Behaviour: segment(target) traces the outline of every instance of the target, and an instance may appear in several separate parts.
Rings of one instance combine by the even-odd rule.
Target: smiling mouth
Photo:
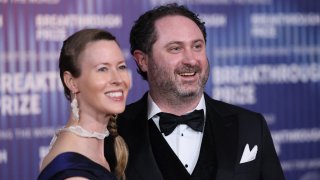
[[[119,98],[123,96],[123,92],[121,91],[122,92],[119,91],[117,92],[110,92],[106,93],[106,95],[112,98]]]
[[[184,73],[179,73],[180,76],[186,77],[195,76],[196,74],[196,72],[186,72]]]

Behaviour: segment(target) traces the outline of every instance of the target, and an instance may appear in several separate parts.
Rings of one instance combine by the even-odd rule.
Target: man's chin
[[[194,88],[192,89],[180,89],[179,94],[181,97],[194,97],[199,95],[200,91],[199,89],[194,89]]]

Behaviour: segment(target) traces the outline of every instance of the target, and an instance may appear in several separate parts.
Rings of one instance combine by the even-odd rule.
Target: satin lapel
[[[148,127],[147,112],[147,93],[139,102],[132,106],[128,106],[128,110],[124,116],[125,120],[123,121],[123,125],[127,127],[122,131],[126,135],[125,139],[127,143],[129,150],[129,154],[128,175],[128,179],[130,179],[130,175],[141,178],[141,180],[151,180],[149,179],[158,180],[162,180],[162,176],[154,158],[151,148],[149,137]]]
[[[153,121],[149,121],[150,137],[153,154],[158,165],[160,170],[162,173],[164,179],[189,179],[190,175],[181,162],[162,135],[157,128],[154,122]]]
[[[212,99],[207,96],[206,98],[207,116],[206,125],[212,125],[213,132],[215,140],[215,144],[217,160],[217,174],[216,179],[222,179],[226,180],[231,178],[233,176],[237,159],[238,145],[238,119],[236,113],[226,111],[226,110],[219,106],[219,103],[215,103]]]
[[[195,168],[192,174],[192,178],[190,179],[212,179],[212,177],[215,177],[216,171],[216,164],[217,160],[216,159],[214,133],[213,128],[213,124],[214,117],[212,117],[212,113],[207,112],[206,115],[206,119],[204,131],[199,157]]]
[[[133,157],[134,156],[135,156],[133,164],[133,167],[136,169],[138,174],[140,174],[142,180],[147,180],[151,179],[156,180],[162,180],[162,176],[154,157],[152,151],[150,144],[149,139],[148,131],[141,130],[145,132],[145,135],[141,135],[140,138],[137,136],[141,142],[136,144],[136,150],[131,152]]]

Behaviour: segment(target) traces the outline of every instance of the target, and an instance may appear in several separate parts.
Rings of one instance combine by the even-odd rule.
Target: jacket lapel
[[[126,172],[127,176],[138,177],[142,180],[147,180],[151,179],[156,180],[163,180],[161,173],[157,165],[154,157],[152,151],[150,143],[148,126],[147,113],[147,92],[139,101],[131,105],[126,108],[126,112],[119,116],[118,127],[119,134],[121,134],[127,143],[129,150],[129,160]]]
[[[207,113],[206,111],[207,116],[206,125],[212,126],[214,139],[215,139],[215,144],[217,163],[217,171],[216,180],[224,180],[231,179],[234,173],[237,159],[237,152],[239,151],[234,149],[238,149],[238,119],[235,113],[225,109],[221,107],[220,103],[216,103],[216,101],[211,99],[208,95],[205,94],[206,105]]]
[[[212,117],[212,113],[207,112],[206,115],[206,119],[203,137],[201,145],[199,157],[197,161],[196,167],[192,173],[191,179],[213,179],[213,177],[215,177],[217,166],[215,143],[213,129],[212,120],[216,118]]]
[[[149,120],[150,137],[153,154],[164,179],[189,179],[190,175],[181,162],[169,145],[160,132],[157,128],[154,122]]]

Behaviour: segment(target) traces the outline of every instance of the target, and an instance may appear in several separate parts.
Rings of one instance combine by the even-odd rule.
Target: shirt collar
[[[148,96],[148,119],[150,119],[154,117],[157,113],[162,112],[161,110],[156,103],[155,103],[149,93]],[[203,94],[198,104],[194,110],[201,110],[202,108],[204,111],[204,117],[206,117],[206,109],[204,96]],[[191,111],[190,112],[194,111],[193,110]]]

